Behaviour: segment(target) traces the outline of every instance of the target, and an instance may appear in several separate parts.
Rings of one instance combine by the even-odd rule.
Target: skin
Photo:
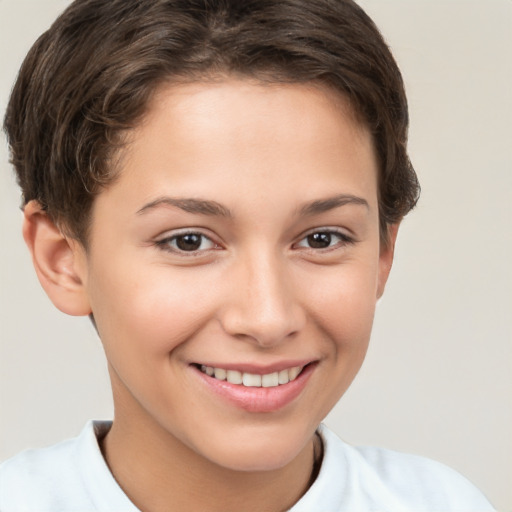
[[[383,246],[379,238],[376,159],[370,134],[355,118],[346,102],[334,93],[314,85],[265,85],[227,78],[219,82],[162,87],[155,96],[142,123],[129,135],[129,142],[121,154],[119,178],[94,201],[89,250],[62,234],[33,202],[26,206],[24,232],[39,278],[55,305],[68,314],[83,315],[93,313],[109,364],[115,407],[115,421],[102,446],[107,462],[123,490],[141,510],[232,511],[287,510],[308,489],[313,464],[315,429],[349,386],[361,366],[369,341],[376,301],[382,294],[391,266],[397,226],[390,227],[390,242]],[[210,391],[192,363],[222,367],[248,364],[258,368],[299,360],[313,363],[311,374],[298,397],[272,412],[248,412]],[[199,248],[183,252],[183,231],[201,234]],[[210,211],[178,201],[189,199],[213,201],[220,211]],[[328,246],[311,248],[311,233],[317,233]]]

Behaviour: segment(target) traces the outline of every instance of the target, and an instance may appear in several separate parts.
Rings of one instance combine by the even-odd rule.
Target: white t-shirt
[[[324,456],[318,477],[306,494],[291,508],[289,512],[375,512],[379,511],[400,512],[485,512],[494,510],[482,493],[458,473],[436,462],[424,458],[377,448],[355,448],[346,444],[324,426],[318,428],[324,444]],[[89,422],[79,437],[47,448],[23,452],[0,465],[0,512],[139,512],[120,488],[110,472],[99,448],[97,437],[103,436],[110,427],[111,422]]]

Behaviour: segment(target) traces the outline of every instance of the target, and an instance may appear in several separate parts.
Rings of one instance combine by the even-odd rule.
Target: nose
[[[231,335],[257,344],[262,347],[272,347],[293,336],[301,330],[305,323],[305,313],[298,299],[296,289],[286,264],[277,257],[266,256],[259,253],[250,258],[246,258],[229,273],[229,290],[227,294],[229,298],[222,312],[220,320],[225,331]]]

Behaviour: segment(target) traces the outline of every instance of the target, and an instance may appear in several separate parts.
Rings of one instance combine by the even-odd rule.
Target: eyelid
[[[189,226],[191,227],[187,227],[172,229],[168,229],[162,232],[154,237],[156,241],[172,238],[189,234],[196,234],[204,236],[208,238],[212,238],[212,235],[210,234],[208,229],[194,226]]]

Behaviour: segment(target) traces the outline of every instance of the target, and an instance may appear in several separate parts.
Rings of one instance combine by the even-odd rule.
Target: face
[[[369,132],[357,123],[344,101],[333,93],[310,85],[263,85],[227,79],[221,83],[168,86],[157,93],[143,122],[134,130],[122,154],[119,180],[99,195],[94,204],[90,244],[83,268],[83,283],[109,362],[116,409],[116,421],[159,432],[205,458],[230,469],[255,470],[278,468],[292,460],[311,439],[317,426],[346,390],[362,364],[370,336],[375,304],[383,289],[391,261],[391,249],[380,247],[377,196],[377,165]]]

